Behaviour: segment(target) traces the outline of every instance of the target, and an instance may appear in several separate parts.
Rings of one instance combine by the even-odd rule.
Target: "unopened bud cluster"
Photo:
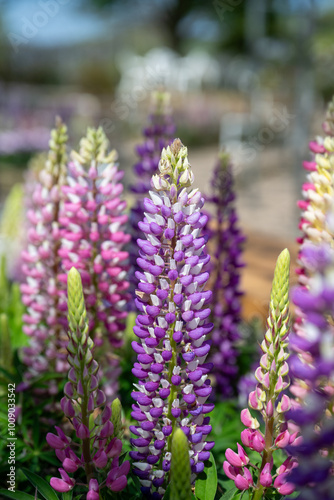
[[[67,382],[64,389],[65,396],[61,399],[61,407],[66,417],[71,421],[77,437],[80,441],[80,455],[71,444],[71,439],[65,435],[61,428],[56,427],[57,435],[49,433],[47,439],[48,444],[56,450],[56,455],[62,463],[62,467],[59,471],[62,478],[51,478],[51,485],[57,492],[66,492],[72,490],[76,481],[68,473],[74,473],[81,468],[85,471],[87,485],[89,489],[87,500],[99,500],[99,487],[98,478],[104,475],[103,485],[113,491],[121,491],[127,484],[127,476],[130,466],[129,462],[118,463],[122,450],[122,442],[115,435],[115,430],[112,420],[112,409],[106,404],[106,397],[103,391],[99,389],[98,370],[98,365],[93,356],[94,343],[89,334],[89,329],[80,275],[76,269],[72,267],[68,276],[68,301],[69,341],[67,346],[70,369]],[[93,424],[91,419],[94,413]]]
[[[232,479],[240,490],[253,489],[253,498],[262,498],[263,492],[272,487],[282,494],[290,494],[294,489],[293,485],[288,482],[288,474],[297,462],[289,456],[277,470],[273,472],[273,454],[275,450],[285,448],[290,444],[297,444],[297,433],[291,435],[285,422],[285,413],[289,410],[291,405],[289,397],[283,392],[289,385],[287,357],[287,342],[289,331],[289,274],[290,258],[288,250],[284,250],[278,258],[276,266],[271,295],[269,314],[267,322],[268,328],[261,346],[263,354],[260,361],[260,365],[254,373],[258,383],[254,391],[249,394],[249,408],[260,412],[265,426],[264,433],[260,429],[260,424],[257,418],[253,417],[249,409],[241,410],[241,421],[248,428],[241,432],[242,443],[247,447],[259,453],[261,458],[259,466],[250,463],[248,456],[242,446],[238,444],[237,454],[229,448],[226,452],[226,460],[224,464],[224,470],[227,476]],[[259,470],[258,479],[255,483],[253,475],[256,470]]]

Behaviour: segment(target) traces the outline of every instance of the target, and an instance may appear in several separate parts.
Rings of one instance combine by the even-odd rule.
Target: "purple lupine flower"
[[[235,195],[233,187],[233,175],[229,155],[223,151],[215,167],[211,183],[213,194],[206,200],[214,204],[216,213],[211,220],[210,229],[210,241],[214,241],[216,246],[210,272],[211,276],[209,286],[213,290],[212,307],[212,319],[214,326],[212,337],[213,348],[212,359],[219,394],[224,398],[231,397],[236,391],[236,384],[238,372],[237,359],[239,354],[236,344],[240,338],[241,309],[240,268],[244,266],[242,259],[242,249],[245,238],[239,226],[235,205]]]
[[[290,367],[292,373],[297,379],[302,381],[307,389],[299,405],[289,412],[289,418],[295,422],[299,427],[302,438],[301,444],[293,448],[293,454],[298,458],[299,466],[292,472],[290,480],[302,494],[297,498],[321,498],[332,499],[334,494],[333,458],[334,438],[333,400],[334,388],[333,380],[334,372],[334,329],[332,321],[334,314],[334,252],[329,244],[316,245],[308,244],[303,251],[303,264],[311,276],[308,281],[308,288],[302,289],[298,288],[294,291],[293,300],[296,305],[302,312],[304,320],[304,336],[295,335],[291,338],[290,347],[294,353],[291,358]]]
[[[143,235],[138,226],[139,221],[141,221],[145,210],[143,204],[144,197],[150,189],[151,176],[158,172],[158,167],[161,155],[162,149],[168,146],[175,135],[175,126],[172,118],[170,106],[170,95],[165,92],[153,92],[152,97],[153,108],[149,118],[149,124],[143,129],[143,134],[145,138],[144,142],[136,147],[136,152],[140,160],[133,167],[134,173],[136,177],[136,183],[131,185],[130,189],[135,195],[135,201],[130,211],[130,221],[132,240],[134,242]],[[134,299],[135,297],[135,288],[136,284],[135,271],[139,269],[136,262],[137,256],[137,245],[134,243],[129,246],[130,262],[131,266],[130,275],[130,289]],[[131,309],[136,310],[133,301],[130,305]]]
[[[106,397],[103,391],[99,389],[98,365],[93,356],[94,344],[89,335],[89,328],[80,274],[73,266],[68,275],[68,316],[69,328],[67,349],[69,366],[68,381],[65,385],[64,390],[65,395],[61,401],[62,410],[73,426],[79,443],[79,451],[72,443],[70,438],[66,436],[61,428],[55,427],[57,434],[48,433],[46,437],[47,442],[55,451],[58,459],[62,462],[62,466],[59,470],[61,478],[51,478],[50,483],[57,492],[65,492],[70,491],[74,488],[76,480],[68,474],[76,473],[80,476],[82,468],[86,477],[88,492],[86,498],[90,500],[98,500],[100,491],[105,487],[115,492],[120,491],[127,486],[127,477],[130,467],[129,461],[119,462],[122,451],[122,442],[115,434],[112,416],[112,410],[109,405],[105,405]]]
[[[24,325],[23,330],[31,339],[29,347],[25,348],[23,352],[23,361],[30,368],[25,378],[29,379],[50,369],[50,363],[57,372],[63,372],[67,365],[65,348],[66,342],[63,332],[63,327],[66,323],[66,309],[65,288],[57,279],[62,269],[58,251],[60,246],[61,228],[59,221],[59,216],[63,200],[61,188],[65,183],[66,177],[66,152],[67,130],[59,118],[56,122],[56,128],[51,132],[50,149],[44,169],[40,172],[39,181],[35,183],[35,188],[32,196],[34,205],[27,212],[28,228],[27,248],[23,250],[21,256],[23,264],[22,269],[26,280],[21,284],[22,300],[28,310],[23,318]]]
[[[145,216],[139,227],[146,239],[138,239],[139,253],[138,264],[142,270],[137,272],[138,284],[136,304],[139,311],[134,332],[140,340],[132,343],[137,359],[132,372],[139,380],[132,395],[134,402],[132,416],[139,424],[130,428],[136,437],[130,441],[138,449],[129,453],[134,461],[134,472],[139,477],[144,494],[161,498],[168,483],[171,458],[171,436],[173,429],[180,427],[189,440],[192,483],[203,469],[214,443],[206,441],[211,428],[208,413],[212,411],[214,405],[206,402],[212,390],[208,376],[213,364],[205,363],[210,347],[207,337],[213,325],[207,321],[210,314],[209,303],[213,292],[203,290],[210,275],[202,269],[209,261],[201,231],[208,218],[200,212],[204,201],[198,189],[189,190],[194,178],[188,162],[186,149],[177,138],[171,146],[162,151],[158,174],[152,177],[152,190],[144,201]]]
[[[28,128],[19,127],[14,130],[0,131],[0,155],[7,155],[16,154],[22,152],[31,152],[44,150],[47,146],[49,133],[48,128],[39,126],[40,127]]]
[[[116,396],[118,391],[119,360],[113,351],[122,346],[126,315],[125,306],[130,297],[127,291],[129,284],[126,278],[128,253],[123,248],[130,238],[123,230],[128,218],[125,213],[126,203],[121,197],[123,186],[120,181],[124,175],[115,162],[118,154],[114,151],[108,152],[109,143],[102,129],[88,129],[87,136],[81,140],[79,153],[72,152],[72,160],[68,168],[68,185],[63,187],[64,197],[64,204],[60,220],[64,227],[61,247],[59,254],[63,260],[64,269],[69,270],[72,266],[81,271],[85,297],[89,308],[90,334],[96,346],[102,346],[106,336],[113,350],[106,353],[108,363],[103,363],[104,374],[109,376],[107,391],[109,400]],[[67,275],[63,274],[60,278],[64,283],[67,279]]]

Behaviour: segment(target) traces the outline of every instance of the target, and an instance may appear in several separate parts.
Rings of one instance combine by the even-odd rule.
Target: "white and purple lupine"
[[[293,294],[293,301],[303,313],[304,323],[304,336],[293,335],[290,342],[292,353],[290,365],[292,374],[299,380],[305,381],[308,390],[301,400],[300,405],[292,409],[289,413],[289,418],[299,426],[302,441],[290,451],[298,458],[299,466],[293,470],[289,481],[295,484],[296,488],[300,493],[299,499],[307,500],[315,498],[328,499],[334,499],[333,453],[334,447],[334,331],[333,323],[334,311],[334,250],[327,242],[319,245],[311,244],[305,245],[303,252],[303,264],[311,276],[308,281],[308,289],[297,288]]]
[[[213,290],[212,307],[212,319],[214,326],[212,334],[212,358],[217,387],[217,396],[224,398],[232,397],[236,392],[236,385],[238,374],[237,358],[239,353],[237,343],[240,338],[241,310],[241,298],[243,294],[240,288],[240,270],[244,265],[242,258],[242,252],[245,238],[239,226],[235,205],[235,197],[232,167],[228,153],[222,152],[215,168],[211,182],[212,195],[206,199],[213,204],[215,212],[211,219],[209,231],[210,239],[215,245],[214,257],[211,262],[211,267],[209,287]]]
[[[50,149],[46,163],[39,175],[39,181],[35,182],[33,194],[33,204],[27,213],[28,225],[27,247],[22,252],[22,270],[25,276],[25,281],[21,284],[22,300],[27,309],[23,317],[23,330],[31,339],[29,347],[25,348],[23,352],[23,359],[29,370],[26,375],[26,381],[50,369],[50,362],[57,372],[63,372],[66,366],[66,339],[63,333],[64,327],[67,323],[66,316],[66,293],[65,286],[58,281],[58,277],[62,270],[61,260],[58,254],[61,242],[61,236],[60,213],[63,202],[62,187],[66,182],[66,157],[67,129],[60,119],[56,119],[56,129],[51,131]]]
[[[56,427],[57,434],[48,433],[46,439],[49,445],[55,449],[56,455],[63,465],[59,470],[61,478],[52,477],[50,481],[51,486],[58,492],[67,492],[72,490],[76,483],[76,479],[68,475],[76,473],[81,484],[80,480],[84,475],[88,490],[86,500],[97,500],[101,499],[99,492],[104,488],[117,492],[123,490],[127,484],[127,477],[130,467],[129,461],[119,462],[122,451],[122,443],[118,436],[117,414],[119,405],[115,404],[116,414],[113,419],[112,408],[106,404],[106,396],[103,391],[99,389],[98,364],[93,356],[94,343],[89,334],[89,328],[80,274],[73,266],[68,275],[68,321],[69,325],[67,349],[69,366],[68,381],[65,385],[64,390],[65,395],[61,401],[62,410],[74,428],[76,436],[79,441],[79,450],[77,443],[73,444],[60,427]]]
[[[143,130],[143,134],[145,139],[142,143],[136,146],[136,152],[139,158],[133,168],[134,173],[136,177],[136,183],[131,185],[130,190],[135,194],[135,201],[133,206],[131,207],[129,220],[131,229],[132,239],[132,243],[129,247],[130,262],[131,266],[130,275],[130,289],[134,299],[136,283],[135,271],[139,269],[136,261],[138,252],[136,242],[137,238],[144,236],[138,227],[138,223],[142,220],[144,211],[143,201],[150,188],[151,177],[157,172],[162,150],[170,144],[175,133],[175,127],[171,113],[170,96],[167,92],[152,92],[152,111],[149,117],[149,123]],[[131,308],[135,310],[135,307],[132,301]]]
[[[134,402],[132,416],[139,424],[130,428],[136,437],[130,441],[138,450],[129,452],[134,462],[134,471],[141,481],[143,494],[156,498],[161,498],[168,483],[171,458],[171,437],[173,430],[180,427],[188,438],[192,483],[203,469],[214,443],[206,440],[211,430],[209,414],[215,405],[206,402],[212,390],[208,376],[213,364],[205,363],[210,347],[207,337],[213,326],[208,320],[210,314],[209,303],[213,292],[204,289],[210,274],[202,271],[210,258],[206,252],[206,242],[200,233],[208,218],[201,211],[204,201],[198,189],[189,190],[194,178],[187,157],[187,148],[183,146],[180,140],[176,139],[171,146],[162,151],[158,174],[152,177],[152,190],[144,201],[145,215],[139,227],[147,239],[138,239],[139,255],[137,262],[142,271],[135,273],[139,281],[136,302],[139,311],[134,332],[140,340],[132,343],[138,361],[134,364],[133,373],[139,380],[132,395]]]

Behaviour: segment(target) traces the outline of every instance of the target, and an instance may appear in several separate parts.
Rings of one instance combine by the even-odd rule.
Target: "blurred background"
[[[241,224],[248,237],[246,252],[247,269],[244,276],[244,289],[252,298],[252,307],[267,299],[275,260],[282,247],[288,245],[294,257],[299,215],[296,205],[305,175],[300,162],[308,157],[308,140],[320,133],[326,105],[334,91],[334,3],[330,0],[17,0],[0,0],[0,212],[11,186],[23,180],[28,163],[36,153],[47,149],[50,130],[58,113],[68,125],[71,147],[75,148],[88,126],[103,125],[113,147],[118,150],[126,184],[133,182],[132,167],[135,161],[134,146],[140,139],[150,108],[150,92],[163,87],[170,92],[177,134],[189,149],[189,157],[194,169],[197,186],[206,192],[219,148],[225,147],[231,152],[235,175]]]

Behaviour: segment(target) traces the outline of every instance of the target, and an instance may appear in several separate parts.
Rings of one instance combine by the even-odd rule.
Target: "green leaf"
[[[202,473],[198,475],[195,485],[195,493],[198,500],[214,500],[217,488],[217,471],[215,461],[211,452],[210,454],[210,458],[206,461],[206,465]]]
[[[35,496],[30,495],[26,493],[17,491],[13,492],[6,490],[0,490],[0,497],[2,497],[17,500],[35,500]]]
[[[236,487],[233,487],[233,488],[227,491],[221,496],[219,500],[231,500],[235,497],[236,493],[240,493],[240,489],[239,491]]]
[[[62,500],[72,500],[73,492],[73,490],[69,491],[65,493],[62,493]]]
[[[37,488],[39,493],[47,500],[59,500],[59,499],[55,492],[52,488],[46,481],[36,474],[24,468],[20,468],[29,481]]]
[[[163,497],[163,500],[170,500],[170,485],[169,483],[166,489],[165,493]]]

